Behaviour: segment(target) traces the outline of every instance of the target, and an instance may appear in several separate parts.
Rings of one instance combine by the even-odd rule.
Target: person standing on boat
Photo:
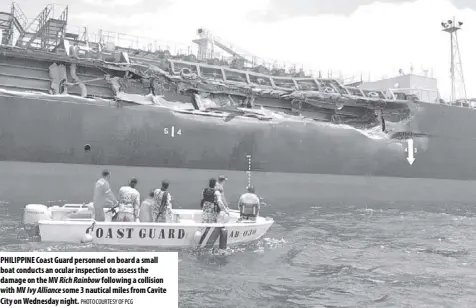
[[[259,214],[260,206],[260,201],[259,197],[255,194],[255,190],[253,186],[247,186],[247,193],[243,194],[240,198],[238,204],[240,211],[240,219],[252,220],[255,221]]]
[[[107,170],[103,170],[102,173],[101,178],[97,180],[95,185],[93,198],[94,216],[95,221],[105,221],[105,217],[104,208],[109,204],[117,204],[117,200],[111,190],[109,182],[110,178],[110,172]]]
[[[170,222],[172,219],[172,197],[168,191],[169,183],[164,180],[160,189],[155,190],[154,194],[154,198],[155,202],[154,203],[153,216],[156,222]]]
[[[227,207],[225,207],[222,200],[220,190],[216,189],[217,181],[215,178],[209,179],[209,187],[205,188],[202,193],[201,207],[203,212],[202,213],[202,223],[216,223],[218,219],[218,215],[222,209],[229,216],[229,211]]]
[[[227,182],[228,178],[223,175],[221,175],[218,177],[218,181],[215,187],[215,189],[219,191],[220,192],[222,201],[225,207],[229,210],[229,206],[224,193],[224,185],[226,180]]]
[[[136,188],[135,188],[138,182],[137,178],[132,178],[130,181],[128,186],[124,186],[120,188],[119,193],[119,208],[117,213],[114,217],[113,221],[130,222],[134,222],[138,218],[140,203],[140,194]]]
[[[139,211],[139,221],[142,222],[152,222],[154,221],[153,217],[153,210],[155,202],[154,197],[154,191],[149,192],[149,197],[144,200],[141,205]]]

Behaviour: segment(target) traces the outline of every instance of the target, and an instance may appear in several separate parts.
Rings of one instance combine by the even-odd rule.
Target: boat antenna
[[[441,30],[450,34],[451,61],[450,67],[451,79],[451,96],[450,101],[454,102],[457,98],[456,97],[456,75],[455,70],[457,70],[457,73],[460,80],[463,92],[463,98],[466,99],[467,97],[461,58],[458,40],[457,31],[461,29],[463,22],[459,21],[456,21],[453,16],[453,20],[442,21],[440,25],[444,28]]]

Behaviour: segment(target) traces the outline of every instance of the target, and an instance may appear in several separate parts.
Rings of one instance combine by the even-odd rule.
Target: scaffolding
[[[34,19],[29,20],[17,4],[13,1],[10,12],[0,12],[0,29],[2,32],[2,39],[0,43],[3,45],[9,45],[28,48],[35,48],[48,51],[54,50],[64,37],[68,18],[68,6],[62,8],[57,18],[55,15],[55,10],[58,11],[59,5],[48,4]]]

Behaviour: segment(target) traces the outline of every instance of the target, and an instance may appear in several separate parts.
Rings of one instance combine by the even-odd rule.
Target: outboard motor
[[[38,222],[41,220],[51,220],[51,213],[46,205],[39,204],[29,204],[24,208],[23,224],[25,229],[29,235],[34,236],[39,236],[39,227]]]

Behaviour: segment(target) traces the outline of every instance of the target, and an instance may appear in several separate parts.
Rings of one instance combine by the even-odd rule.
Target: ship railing
[[[362,75],[350,75],[346,76],[343,76],[342,79],[342,83],[345,85],[357,84],[362,82]]]
[[[52,5],[50,4],[49,4],[32,20],[29,22],[25,29],[26,32],[30,32],[35,33],[39,31],[41,29],[42,23],[46,22],[46,20],[48,17],[52,9]]]
[[[67,25],[67,33],[75,35],[82,41],[92,43],[101,43],[105,50],[111,51],[118,47],[153,53],[160,51],[169,51],[171,56],[184,56],[193,55],[198,59],[204,61],[217,59],[230,67],[235,57],[226,55],[226,53],[216,52],[208,52],[199,54],[198,46],[169,42],[158,40],[153,40],[149,38],[127,34],[115,32],[100,30],[96,32],[89,32],[87,28],[73,25]],[[306,76],[319,77],[319,69],[307,69],[304,65],[292,62],[276,61],[270,64],[269,60],[260,62],[255,57],[253,66],[263,65],[271,71],[274,69],[284,69],[285,73],[291,74],[298,73],[302,70]],[[323,76],[327,76],[324,72]]]
[[[68,20],[68,16],[69,12],[67,4],[63,9],[59,17],[59,21],[60,20],[67,22]],[[53,13],[52,17],[53,19],[55,15],[54,11],[56,4],[53,7]]]
[[[40,31],[42,26],[46,23],[48,19],[57,19],[67,21],[68,13],[68,6],[61,4],[48,4],[36,17],[35,19],[31,20],[29,24],[26,26],[25,30],[28,32],[36,32]]]
[[[49,38],[45,38],[42,31],[45,31],[44,28],[50,19],[58,19],[67,22],[68,14],[68,9],[67,5],[55,4],[49,4],[33,19],[29,20],[18,5],[15,5],[15,9],[22,20],[25,24],[23,27],[22,32],[15,41],[15,46],[30,46],[38,48],[44,47],[45,41],[43,40],[49,40]]]
[[[192,45],[183,44],[158,40],[154,40],[149,38],[139,36],[116,32],[102,30],[98,30],[95,32],[89,32],[87,27],[84,27],[72,25],[68,25],[67,30],[68,33],[75,34],[84,41],[88,41],[91,43],[100,43],[107,49],[113,49],[117,46],[119,47],[150,52],[164,51],[167,50],[172,54],[183,54],[188,55],[192,54],[196,55],[198,52],[198,48]]]
[[[467,108],[472,109],[476,109],[476,99],[457,99],[456,101],[446,102],[441,102],[447,105],[449,105],[457,107]]]
[[[41,39],[40,32],[47,22],[53,9],[53,5],[50,4],[46,6],[34,20],[32,20],[28,26],[26,31],[34,33],[34,34],[31,38],[26,40],[27,46],[33,46],[37,48],[41,47]]]
[[[279,65],[275,60],[266,59],[257,56],[218,36],[213,34],[206,29],[201,29],[203,30],[199,35],[200,38],[209,40],[210,42],[214,43],[214,45],[223,50],[228,54],[230,54],[230,52],[236,56],[234,57],[240,57],[253,66],[263,66],[270,70],[275,69],[280,69],[285,68],[283,64]],[[211,56],[216,58],[218,54],[220,58],[226,57],[215,52]]]
[[[28,23],[28,19],[27,17],[19,5],[15,2],[13,2],[12,5],[12,9],[14,16],[17,20],[23,29],[26,29],[26,27]]]
[[[319,76],[319,69],[301,63],[285,61],[257,56],[218,36],[213,34],[207,29],[201,28],[202,32],[198,32],[201,39],[206,39],[214,43],[215,46],[223,50],[226,54],[230,54],[230,50],[236,56],[245,60],[252,67],[256,67],[261,66],[270,71],[283,71],[288,74],[293,74],[293,75],[301,73],[303,75],[315,77]],[[225,57],[222,53],[214,52],[209,54],[212,58],[231,61],[235,57]],[[210,59],[205,59],[204,54],[200,54],[199,59],[208,60]]]
[[[115,50],[116,46],[128,49],[153,53],[160,51],[168,51],[171,56],[187,56],[192,55],[203,60],[212,60],[217,58],[230,67],[234,58],[217,52],[201,54],[199,58],[198,46],[190,44],[184,44],[167,41],[157,40],[139,36],[116,32],[100,30],[95,32],[88,32],[87,28],[73,25],[67,25],[67,34],[74,34],[68,38],[73,40],[76,35],[80,41],[92,43],[92,47],[96,43],[101,43],[106,51],[111,51]],[[247,55],[245,56],[250,58],[253,67],[261,65],[265,67],[270,71],[276,70],[278,71],[283,70],[286,75],[297,75],[300,73],[304,76],[316,78],[334,78],[342,82],[343,81],[341,72],[336,71],[324,70],[295,62],[276,60]],[[37,29],[46,22],[48,18],[54,18],[60,5],[49,5],[33,20],[26,27],[26,29],[33,27]],[[59,17],[62,20],[67,20],[68,16],[67,6],[63,8]],[[38,45],[36,41],[30,43],[34,46]]]
[[[85,31],[85,27],[81,27],[73,25],[68,25],[66,32],[77,35],[85,41],[85,32],[87,32],[87,41],[102,44],[109,50],[113,49],[117,46],[153,53],[159,51],[169,51],[172,56],[187,55],[194,55],[197,59],[205,61],[217,59],[230,65],[235,57],[229,56],[227,52],[207,52],[199,54],[198,46],[167,41],[155,40],[150,38],[116,32],[101,30],[93,32]],[[317,77],[320,75],[324,77],[330,77],[334,78],[340,75],[333,71],[321,71],[317,68],[312,68],[308,65],[304,65],[301,63],[286,61],[275,60],[268,58],[264,58],[248,55],[244,55],[249,61],[254,68],[261,65],[270,70],[283,70],[288,74],[299,73],[301,70],[307,76]]]

